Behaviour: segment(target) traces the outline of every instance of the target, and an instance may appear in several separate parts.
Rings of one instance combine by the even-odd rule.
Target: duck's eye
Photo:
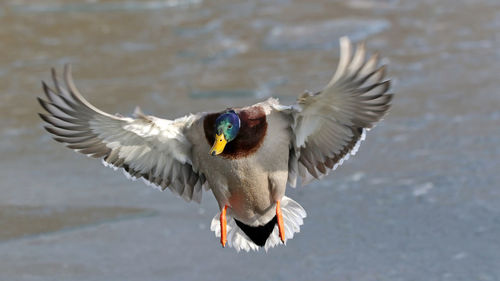
[[[229,124],[228,127],[228,129],[231,129],[232,128],[232,124]]]

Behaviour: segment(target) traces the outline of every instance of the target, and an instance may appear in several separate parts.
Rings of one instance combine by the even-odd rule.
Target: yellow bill
[[[222,134],[216,134],[215,141],[209,153],[212,155],[218,155],[223,152],[224,149],[227,143],[227,141],[224,136],[224,134],[220,133]]]

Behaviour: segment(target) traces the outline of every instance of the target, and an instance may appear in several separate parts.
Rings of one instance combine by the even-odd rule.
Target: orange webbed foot
[[[277,201],[276,206],[276,213],[277,221],[279,232],[280,237],[282,242],[285,243],[285,231],[284,227],[283,218],[280,206],[280,201]]]
[[[227,222],[226,218],[227,204],[222,210],[220,216],[220,221],[221,237],[220,241],[222,245],[222,247],[225,247],[227,240]]]

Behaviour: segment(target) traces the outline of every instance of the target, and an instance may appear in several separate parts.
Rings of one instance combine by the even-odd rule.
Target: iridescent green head
[[[215,124],[215,141],[210,151],[210,155],[217,155],[223,152],[225,145],[229,142],[235,139],[240,129],[241,122],[239,117],[234,110],[229,110],[217,117]]]

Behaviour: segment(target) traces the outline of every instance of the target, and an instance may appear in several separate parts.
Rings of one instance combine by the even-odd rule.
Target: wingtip
[[[384,88],[383,94],[386,95],[387,95],[387,93],[391,87],[392,85],[392,83],[390,79],[389,79],[387,80],[386,80],[380,83],[385,89]]]
[[[44,92],[45,95],[50,102],[53,102],[53,100],[51,96],[51,92],[53,92],[46,82],[42,80],[41,82],[42,84],[42,88]]]
[[[44,128],[44,129],[51,134],[55,136],[59,134],[56,133],[58,132],[54,130],[54,128],[49,125],[46,125],[42,127]]]
[[[343,36],[339,38],[339,40],[340,44],[349,43],[350,43],[350,40],[348,36]]]
[[[390,105],[391,105],[391,104],[393,100],[395,94],[391,92],[392,93],[388,93],[384,95],[387,96],[387,104]],[[391,108],[388,108],[388,112],[389,110]],[[389,106],[391,107],[393,106]]]
[[[71,73],[72,67],[71,63],[65,63],[63,67],[64,67],[64,72],[66,72]]]
[[[362,59],[363,65],[366,61],[366,50],[367,52],[366,42],[367,41],[363,40],[357,44],[356,48],[358,53],[362,54]]]
[[[47,116],[43,113],[39,113],[41,112],[37,113],[40,118],[44,121],[45,121],[46,117]]]
[[[340,56],[344,56],[348,54],[350,55],[352,47],[352,43],[348,36],[344,36],[339,39],[340,49]]]
[[[72,76],[72,67],[70,63],[66,63],[64,64],[63,73],[64,79],[69,90],[74,91],[75,91],[74,86],[74,84]]]
[[[36,97],[37,100],[41,107],[47,111],[47,112],[51,112],[50,111],[48,107],[48,102],[43,99],[40,97]]]

